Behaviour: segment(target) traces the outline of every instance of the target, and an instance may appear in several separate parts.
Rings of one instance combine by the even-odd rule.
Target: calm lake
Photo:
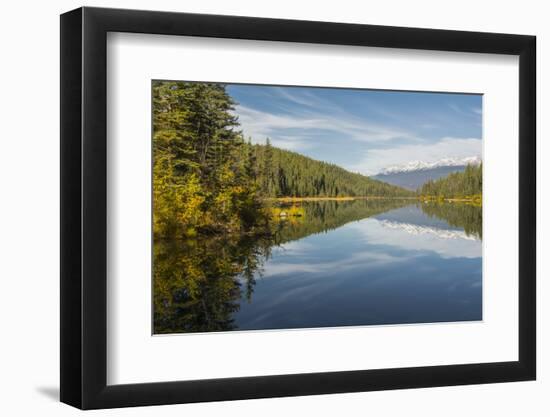
[[[154,275],[155,333],[165,333],[302,328],[366,325],[465,321],[482,320],[482,207],[456,203],[421,203],[411,200],[367,200],[299,202],[299,216],[282,215],[274,238],[227,237],[200,241],[191,239],[183,242],[155,242]]]

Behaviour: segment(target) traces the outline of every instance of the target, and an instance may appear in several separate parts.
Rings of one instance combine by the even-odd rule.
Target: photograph
[[[347,326],[402,325],[483,320],[482,229],[482,130],[483,98],[482,94],[243,84],[173,80],[152,80],[152,260],[153,334],[164,334],[328,328]]]

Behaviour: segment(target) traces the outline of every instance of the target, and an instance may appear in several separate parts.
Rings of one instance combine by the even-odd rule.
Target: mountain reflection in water
[[[359,200],[345,201],[327,200],[300,203],[302,215],[282,218],[273,237],[227,236],[205,239],[198,238],[174,241],[156,241],[154,245],[154,333],[171,333],[300,328],[481,320],[482,268],[482,208],[476,206],[454,203],[419,203],[409,200]]]

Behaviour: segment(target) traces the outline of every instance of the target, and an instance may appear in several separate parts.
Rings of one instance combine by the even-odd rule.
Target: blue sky
[[[251,137],[254,143],[264,143],[267,136],[274,146],[298,152],[318,160],[334,163],[351,171],[372,175],[387,167],[405,164],[412,161],[435,162],[444,158],[461,158],[481,155],[482,127],[481,123],[482,99],[481,95],[404,92],[323,88],[241,85],[229,84],[226,91],[238,102],[236,109],[245,137]]]

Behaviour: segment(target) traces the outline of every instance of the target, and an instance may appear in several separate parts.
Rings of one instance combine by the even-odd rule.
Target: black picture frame
[[[531,36],[288,20],[83,7],[61,15],[61,370],[61,401],[82,409],[89,409],[337,393],[534,380],[536,376],[536,121],[536,38]],[[517,55],[519,59],[519,336],[519,361],[505,362],[282,375],[119,385],[107,386],[107,275],[106,271],[107,223],[107,183],[106,40],[108,32],[122,32],[328,44]]]

